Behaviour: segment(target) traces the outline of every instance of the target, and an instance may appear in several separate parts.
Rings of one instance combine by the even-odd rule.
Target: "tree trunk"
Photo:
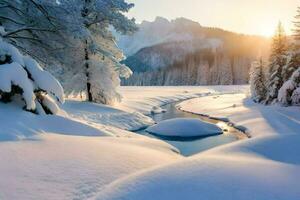
[[[88,42],[86,39],[85,44],[85,49],[84,47],[85,55],[85,64],[86,72],[87,84],[86,82],[87,93],[88,101],[91,102],[93,101],[93,99],[91,91],[90,77],[89,70],[89,62],[88,64],[89,59],[88,46]]]
[[[93,101],[93,97],[91,91],[90,77],[89,70],[89,58],[88,45],[88,41],[86,38],[85,42],[85,46],[84,51],[85,55],[85,59],[86,77],[87,81],[86,85],[87,91],[87,97],[89,102],[91,102]],[[84,0],[84,6],[81,12],[82,17],[84,18],[88,17],[89,9],[88,10],[88,5],[90,2],[90,0]],[[87,29],[89,28],[87,27],[86,27]],[[86,24],[85,26],[87,26]]]

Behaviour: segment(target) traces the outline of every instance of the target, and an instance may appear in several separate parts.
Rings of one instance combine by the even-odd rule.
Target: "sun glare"
[[[260,35],[267,37],[272,37],[274,35],[276,27],[276,25],[264,25],[259,31]]]
[[[272,23],[261,25],[263,26],[260,26],[257,32],[261,35],[267,37],[272,37],[274,34],[276,30],[276,28],[278,24],[278,21],[277,23],[271,24]],[[289,28],[287,28],[285,24],[283,24],[285,31],[285,32],[287,35],[291,35],[291,32]]]

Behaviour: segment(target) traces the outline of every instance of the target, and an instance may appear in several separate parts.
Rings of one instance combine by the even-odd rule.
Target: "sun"
[[[271,37],[273,36],[275,32],[276,26],[272,25],[265,25],[261,27],[259,31],[259,34],[266,37]]]
[[[276,29],[278,25],[278,23],[265,23],[267,24],[263,24],[259,27],[258,31],[259,35],[260,35],[267,37],[273,37],[273,36],[275,33]],[[285,32],[287,35],[291,35],[292,33],[291,28],[289,28],[283,24],[284,30],[285,28]]]

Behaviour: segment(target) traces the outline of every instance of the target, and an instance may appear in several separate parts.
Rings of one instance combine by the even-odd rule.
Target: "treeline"
[[[223,48],[218,49],[205,49],[196,51],[185,56],[184,59],[175,62],[168,66],[160,68],[157,70],[144,71],[140,72],[136,71],[130,78],[122,81],[122,85],[150,86],[153,85],[163,86],[178,85],[222,85],[243,84],[247,84],[249,80],[249,71],[253,58],[245,56],[235,55],[228,55]]]

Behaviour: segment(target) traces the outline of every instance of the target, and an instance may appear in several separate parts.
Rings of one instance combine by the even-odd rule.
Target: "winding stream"
[[[159,114],[154,114],[150,115],[156,123],[158,123],[164,120],[176,118],[195,118],[200,119],[203,121],[215,124],[223,130],[223,134],[215,136],[194,139],[192,140],[188,139],[180,140],[176,140],[168,139],[153,135],[145,131],[145,129],[136,132],[141,134],[160,139],[170,144],[179,149],[182,155],[186,156],[190,156],[197,153],[210,149],[214,147],[233,142],[238,140],[247,138],[247,135],[240,130],[234,127],[229,123],[216,119],[209,118],[208,116],[204,116],[196,114],[186,112],[179,110],[176,106],[179,102],[174,102],[161,107],[167,111]]]

